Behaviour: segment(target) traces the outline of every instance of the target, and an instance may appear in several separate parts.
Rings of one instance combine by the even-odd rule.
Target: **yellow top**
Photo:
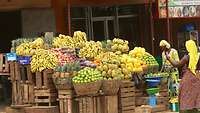
[[[177,50],[176,50],[172,48],[170,51],[169,56],[170,54],[170,59],[173,61],[179,61],[179,56]],[[165,65],[172,66],[173,67],[171,63],[167,60],[165,53],[166,52],[162,52],[162,64]]]
[[[198,49],[194,41],[193,40],[190,40],[186,41],[186,42],[185,46],[186,44],[186,48],[189,54],[189,66],[188,67],[192,73],[196,74],[195,70],[196,72],[196,66],[198,62],[199,58]]]

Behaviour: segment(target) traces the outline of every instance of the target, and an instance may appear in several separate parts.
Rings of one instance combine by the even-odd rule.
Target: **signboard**
[[[181,18],[196,17],[200,17],[200,0],[167,0],[169,1],[165,0],[158,0],[158,9],[159,17],[162,18],[166,18],[167,16],[167,7],[168,9],[168,14],[169,18]],[[168,6],[167,4],[168,1]]]

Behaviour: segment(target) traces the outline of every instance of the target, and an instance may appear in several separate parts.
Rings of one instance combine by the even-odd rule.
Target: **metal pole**
[[[171,38],[170,34],[171,36],[170,29],[170,22],[168,10],[168,0],[166,1],[167,5],[166,3],[167,7],[166,6],[167,10],[166,8],[167,12],[167,39],[170,44],[171,42]]]
[[[67,0],[67,8],[68,14],[67,12],[68,16],[68,33],[71,37],[71,1],[69,0]]]
[[[152,2],[154,1],[150,0],[150,22],[151,32],[151,36],[152,50],[152,54],[155,55],[154,41],[154,23],[152,11]]]

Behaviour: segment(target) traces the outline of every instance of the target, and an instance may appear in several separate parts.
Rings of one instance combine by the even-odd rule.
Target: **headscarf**
[[[163,46],[164,46],[168,49],[170,49],[171,46],[170,45],[166,40],[161,40],[160,43],[161,48]]]
[[[196,66],[198,62],[199,58],[198,49],[194,41],[193,40],[189,40],[185,42],[187,43],[185,45],[187,50],[189,54],[189,66],[188,67],[192,73],[196,74],[195,70],[196,72]]]

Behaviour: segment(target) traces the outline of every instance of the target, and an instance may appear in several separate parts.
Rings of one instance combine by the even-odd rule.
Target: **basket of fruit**
[[[102,81],[94,81],[96,82],[84,83],[78,83],[74,84],[73,83],[76,94],[81,96],[86,95],[93,95],[98,94],[99,91],[102,85]]]
[[[56,71],[53,76],[54,84],[55,84],[57,89],[72,89],[73,87],[72,80],[73,76],[75,76],[77,71],[81,70],[80,69],[80,63],[78,62],[74,62],[72,63],[68,63],[62,66],[57,66],[55,70]]]
[[[120,85],[120,80],[103,80],[102,86],[102,90],[105,95],[114,95],[118,93]]]
[[[73,73],[61,72],[55,72],[53,75],[53,77],[54,83],[57,89],[60,90],[68,90],[73,88],[72,81],[72,77],[70,77],[74,74]]]
[[[85,68],[79,71],[76,76],[72,79],[74,87],[76,94],[81,96],[86,95],[94,95],[98,93],[102,85],[102,80],[103,78],[101,73],[97,70],[93,68],[87,67],[85,67]]]

